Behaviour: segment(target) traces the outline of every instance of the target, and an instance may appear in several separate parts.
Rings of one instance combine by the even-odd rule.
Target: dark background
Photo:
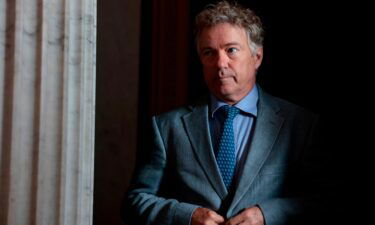
[[[151,115],[158,114],[188,103],[206,92],[199,62],[196,55],[193,34],[194,16],[206,5],[215,1],[162,0],[154,1],[110,1],[98,0],[98,52],[97,85],[96,150],[94,210],[94,224],[121,224],[119,208],[133,169],[136,149],[141,148],[147,139],[144,134]],[[336,203],[344,210],[342,215],[349,219],[357,215],[356,206],[361,205],[360,193],[365,193],[365,185],[361,168],[366,160],[360,163],[369,148],[365,141],[371,135],[363,129],[370,124],[368,110],[373,103],[364,97],[371,91],[365,78],[369,73],[365,68],[367,45],[366,39],[369,19],[365,9],[359,2],[311,1],[271,1],[250,0],[238,2],[253,9],[262,19],[266,33],[264,45],[265,54],[263,63],[258,74],[258,82],[267,92],[302,106],[320,115],[325,148],[332,157],[328,158],[329,168],[327,175],[337,186],[337,195],[341,199]]]

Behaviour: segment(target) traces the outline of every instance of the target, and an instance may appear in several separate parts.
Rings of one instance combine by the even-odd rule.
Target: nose
[[[223,52],[219,52],[217,56],[217,65],[219,69],[226,68],[228,68],[229,59],[227,55]]]

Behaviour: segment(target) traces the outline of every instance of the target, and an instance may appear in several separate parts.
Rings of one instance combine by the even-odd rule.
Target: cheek
[[[255,70],[255,66],[253,61],[249,61],[251,62],[244,62],[240,68],[239,68],[243,76],[243,77],[247,78],[252,76],[251,75]]]
[[[207,66],[203,66],[203,72],[205,80],[208,81],[213,79],[215,75],[215,70],[211,67]]]
[[[204,72],[204,78],[205,82],[209,87],[212,86],[214,81],[213,82],[213,78],[212,73],[211,73],[207,70],[202,71]]]

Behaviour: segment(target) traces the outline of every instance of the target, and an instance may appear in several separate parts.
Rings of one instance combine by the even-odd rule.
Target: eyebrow
[[[234,46],[232,45],[241,46],[240,43],[236,42],[230,42],[225,44],[224,43],[223,47]],[[201,51],[209,49],[213,49],[213,48],[209,46],[204,46],[206,47],[202,47],[199,51]]]
[[[228,43],[227,43],[223,46],[226,46],[224,47],[234,45],[241,46],[240,43],[236,42],[230,42]]]

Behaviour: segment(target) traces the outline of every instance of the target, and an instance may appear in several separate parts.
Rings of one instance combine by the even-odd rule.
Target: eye
[[[211,49],[207,49],[203,50],[201,54],[203,55],[201,56],[211,56],[213,53]]]
[[[233,54],[239,51],[238,49],[234,47],[231,47],[227,49],[227,51],[229,54]]]

